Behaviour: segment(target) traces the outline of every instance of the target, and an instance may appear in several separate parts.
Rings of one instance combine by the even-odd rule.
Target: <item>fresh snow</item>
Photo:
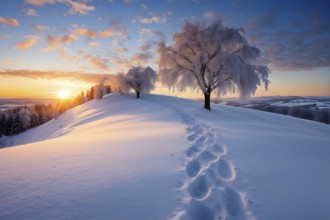
[[[191,219],[195,220],[222,219],[317,219],[322,220],[330,219],[330,126],[324,124],[270,113],[215,104],[211,112],[203,109],[200,102],[157,95],[144,95],[138,100],[130,95],[107,95],[101,100],[94,100],[72,109],[62,115],[57,119],[13,137],[6,139],[7,145],[16,146],[0,149],[0,219],[144,219]]]

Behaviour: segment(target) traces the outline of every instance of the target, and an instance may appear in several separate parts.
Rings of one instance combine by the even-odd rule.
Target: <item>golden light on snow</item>
[[[61,99],[66,99],[70,97],[71,93],[71,91],[66,89],[61,89],[63,90],[58,91],[58,97]]]

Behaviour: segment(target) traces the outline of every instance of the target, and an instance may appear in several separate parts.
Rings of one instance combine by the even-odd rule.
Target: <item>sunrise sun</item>
[[[63,90],[59,90],[58,93],[58,97],[61,99],[66,99],[71,95],[71,91],[66,89],[61,89]]]

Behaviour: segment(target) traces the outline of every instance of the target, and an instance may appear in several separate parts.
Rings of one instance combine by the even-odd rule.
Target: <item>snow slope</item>
[[[138,100],[132,96],[110,95],[101,100],[94,100],[67,112],[53,121],[9,139],[11,145],[21,146],[0,149],[0,219],[184,219],[204,220],[213,219],[330,219],[330,129],[328,125],[265,112],[219,105],[213,107],[212,112],[202,109],[199,102],[171,97],[152,95],[147,95]]]

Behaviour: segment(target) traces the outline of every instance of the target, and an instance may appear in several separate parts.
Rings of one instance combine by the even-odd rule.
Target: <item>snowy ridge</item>
[[[171,97],[156,95],[143,95],[139,101],[129,95],[107,95],[104,99],[91,101],[68,111],[55,120],[11,138],[10,143],[21,146],[0,149],[0,219],[129,219],[158,220],[167,219],[193,220],[226,219],[230,220],[261,219],[273,220],[306,219],[328,220],[330,216],[330,174],[327,169],[330,165],[330,126],[323,124],[265,112],[219,105],[215,105],[211,112],[203,109],[199,102]]]

